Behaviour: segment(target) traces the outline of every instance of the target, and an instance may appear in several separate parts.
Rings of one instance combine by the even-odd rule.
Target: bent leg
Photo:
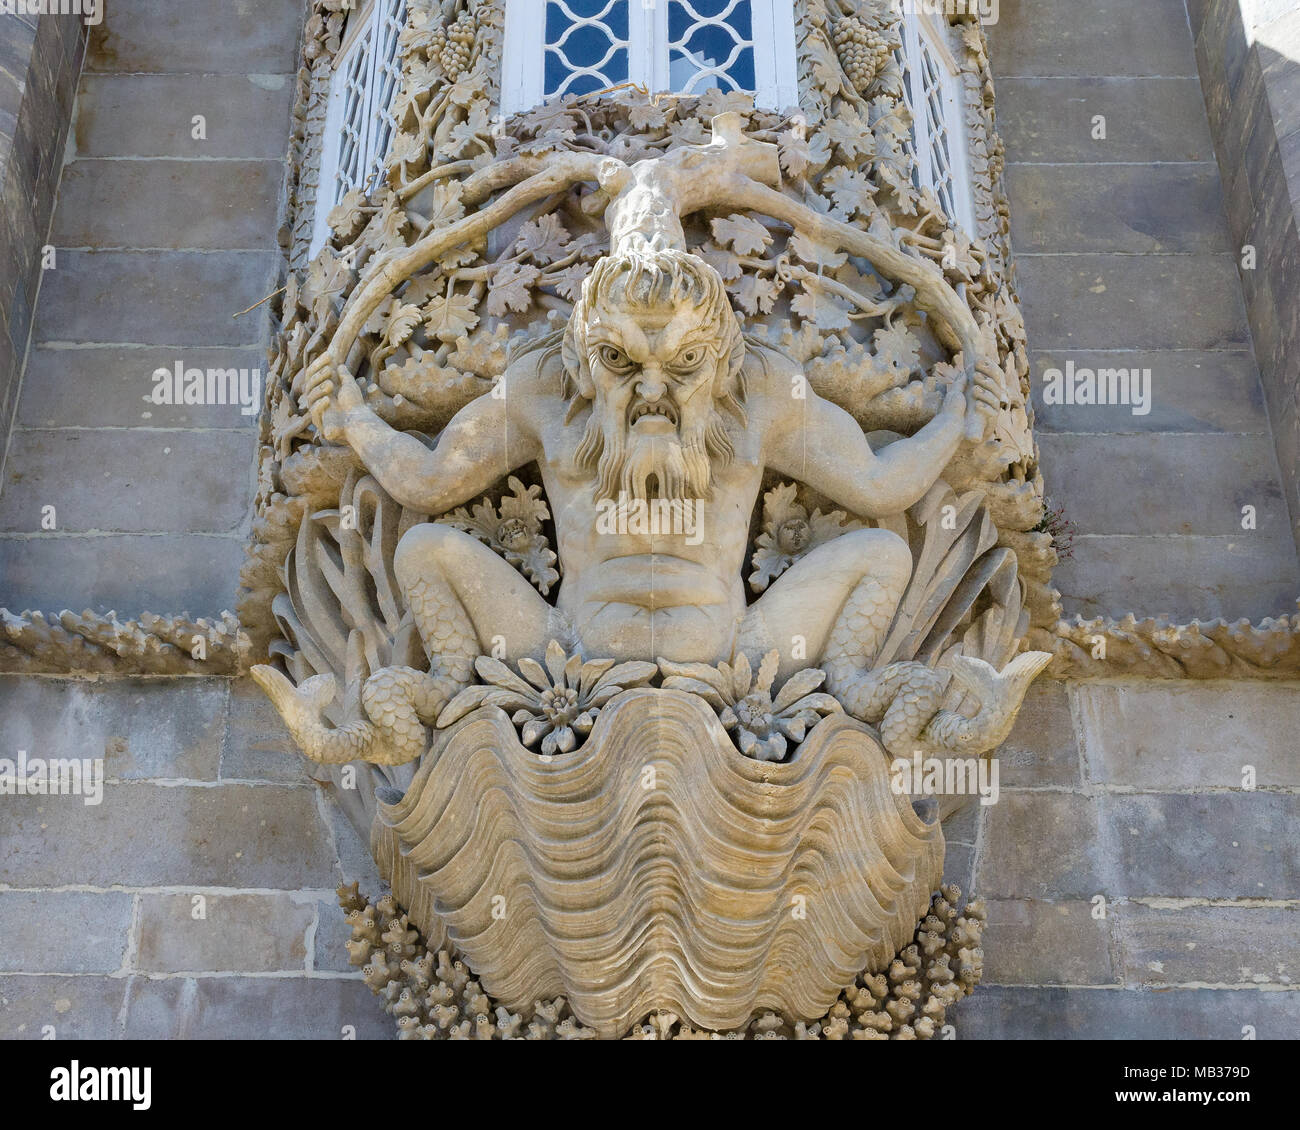
[[[427,726],[435,721],[447,703],[473,680],[475,658],[493,651],[515,661],[526,654],[539,659],[552,636],[566,642],[555,612],[514,568],[477,540],[451,527],[427,524],[411,528],[398,544],[393,567],[426,652],[428,671],[397,665],[372,672],[360,691],[365,717],[337,727],[326,727],[321,717],[336,693],[333,676],[316,676],[297,688],[271,667],[255,667],[253,675],[270,696],[305,754],[314,760],[332,764],[356,760],[393,765],[413,761],[428,748]]]
[[[911,575],[912,561],[906,542],[888,530],[854,530],[814,550],[790,568],[748,611],[742,626],[739,648],[754,665],[767,652],[775,648],[781,656],[778,678],[784,679],[801,668],[847,660],[854,669],[865,669],[878,651]]]
[[[394,571],[427,652],[431,673],[452,675],[468,682],[474,658],[491,653],[515,661],[525,656],[540,659],[552,637],[569,646],[568,634],[558,614],[515,568],[474,537],[448,526],[429,523],[410,529],[399,542],[394,558]]]

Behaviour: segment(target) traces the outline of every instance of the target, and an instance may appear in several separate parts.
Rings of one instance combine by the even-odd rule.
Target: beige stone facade
[[[102,797],[0,795],[0,1032],[97,1036],[481,1036],[679,1035],[761,1021],[754,1034],[996,1037],[1293,1035],[1297,1024],[1296,686],[1300,655],[1289,371],[1291,199],[1270,172],[1293,140],[1268,86],[1289,80],[1298,14],[1286,5],[1000,3],[995,19],[942,21],[960,92],[970,210],[962,227],[909,176],[906,99],[886,4],[820,0],[794,3],[800,109],[792,115],[716,95],[663,101],[626,89],[529,114],[500,115],[506,6],[489,0],[410,4],[387,170],[370,194],[346,193],[316,254],[330,73],[349,40],[342,4],[284,1],[189,19],[152,0],[121,0],[86,40],[66,147],[50,229],[17,292],[34,296],[13,368],[0,514],[2,758],[86,758],[102,767]],[[996,803],[880,804],[865,784],[854,804],[873,834],[830,826],[827,852],[863,879],[843,921],[770,934],[802,949],[798,977],[744,978],[748,998],[654,982],[613,993],[596,934],[547,924],[554,960],[525,984],[523,951],[492,939],[493,910],[450,892],[536,890],[581,875],[603,892],[630,864],[592,852],[486,876],[439,861],[483,774],[503,773],[498,821],[547,828],[547,789],[563,787],[566,755],[593,772],[647,731],[638,709],[708,740],[650,743],[636,764],[739,767],[770,791],[786,769],[828,760],[864,783],[893,756],[993,756]],[[744,487],[713,449],[709,502],[737,491],[735,536],[706,525],[703,561],[737,561],[739,644],[678,628],[638,645],[567,597],[632,543],[602,557],[563,525],[585,505],[563,439],[610,402],[621,366],[677,367],[660,337],[696,332],[720,372],[712,387]],[[660,948],[689,967],[742,938],[757,953],[768,906],[742,882],[734,931],[687,927]],[[638,255],[690,298],[648,321],[595,265]],[[767,832],[724,819],[704,843],[659,853],[666,866],[728,869]],[[466,471],[499,387],[538,449]],[[785,600],[826,632],[790,654],[746,612]],[[795,427],[762,382],[807,388],[840,415]],[[873,851],[910,880],[900,922],[881,918]],[[716,787],[715,813],[746,794],[711,771],[674,799],[684,817]],[[672,378],[631,424],[686,428]],[[403,910],[421,931],[401,969],[376,953]],[[1246,155],[1235,157],[1225,89],[1256,103]],[[621,664],[603,699],[579,700],[581,661]],[[814,440],[824,476],[782,454],[787,433]],[[609,373],[586,371],[583,353],[608,327]],[[824,801],[813,791],[764,819],[798,821]],[[858,980],[816,949],[832,942],[861,957]],[[417,430],[460,461],[426,471]],[[728,356],[747,393],[737,414],[723,378]],[[850,921],[886,931],[880,955],[854,936]],[[635,917],[636,883],[599,912]],[[804,894],[815,900],[847,881],[828,869]],[[58,83],[31,81],[19,100],[53,99]],[[940,878],[984,899],[964,913]],[[636,774],[612,770],[609,787],[645,791]],[[553,905],[592,911],[570,884]],[[439,964],[444,945],[482,984]],[[41,66],[45,24],[35,25],[30,66]],[[529,1008],[564,991],[571,1012]],[[705,268],[671,266],[678,252],[699,252]],[[574,717],[552,709],[568,678]],[[511,399],[553,379],[560,394]],[[680,606],[710,606],[698,582]],[[469,643],[447,645],[457,615]]]

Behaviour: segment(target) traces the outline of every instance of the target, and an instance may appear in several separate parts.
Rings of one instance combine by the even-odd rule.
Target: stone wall
[[[212,615],[233,607],[254,487],[257,416],[235,406],[152,404],[155,369],[264,369],[269,317],[264,306],[234,318],[277,288],[284,266],[276,235],[283,204],[284,164],[303,10],[300,0],[242,0],[220,5],[177,5],[164,0],[128,0],[106,6],[105,21],[93,29],[50,237],[58,260],[44,275],[0,499],[0,569],[6,578],[2,604],[12,610],[114,609],[127,618],[144,610]],[[42,526],[46,506],[54,506],[55,529]]]
[[[168,0],[114,0],[91,38],[52,230],[57,266],[45,273],[0,502],[0,607],[213,613],[233,605],[254,483],[256,417],[229,406],[148,404],[155,367],[264,367],[268,329],[264,308],[232,318],[277,287],[289,112],[305,5],[296,0],[236,0],[218,5],[177,5]],[[68,796],[0,799],[0,1038],[81,1037],[293,1037],[390,1037],[392,1026],[348,962],[333,889],[346,879],[377,889],[367,851],[300,759],[270,706],[250,681],[202,678],[93,680],[0,676],[0,756],[103,758],[107,780],[101,805]],[[41,506],[56,506],[57,530],[40,530]],[[39,17],[36,43],[65,21]],[[52,210],[53,180],[31,200]],[[193,137],[197,114],[205,117],[206,140]]]
[[[0,475],[17,396],[20,376],[41,276],[41,250],[46,242],[76,86],[85,48],[87,25],[78,17],[47,19],[15,14],[0,19],[0,264],[4,264],[0,279]]]
[[[312,781],[274,713],[252,682],[209,679],[91,681],[0,676],[4,756],[25,748],[31,757],[103,757],[107,782],[101,804],[87,805],[76,795],[0,800],[0,1038],[40,1038],[51,1025],[57,1038],[342,1038],[351,1027],[359,1038],[391,1038],[392,1026],[348,962],[343,943],[348,935],[333,892],[339,883],[360,879],[371,892],[378,886],[367,851],[321,786]]]
[[[1290,610],[1299,589],[1286,508],[1197,72],[1191,31],[1182,1],[1002,0],[1000,22],[990,30],[999,126],[1006,143],[1013,242],[1034,370],[1036,425],[1048,493],[1078,525],[1074,556],[1053,575],[1067,612],[1265,615]],[[1293,991],[1300,960],[1300,863],[1294,831],[1300,812],[1299,696],[1295,684],[1137,680],[1037,684],[1001,757],[1000,803],[964,812],[948,866],[990,900],[985,985],[955,1011],[961,1037],[1240,1038],[1248,1025],[1262,1038],[1293,1035],[1300,1020],[1300,995]],[[1154,377],[1151,413],[1135,417],[1127,406],[1046,405],[1043,372],[1073,359],[1077,367],[1150,366]],[[1240,506],[1258,504],[1258,529],[1240,531]],[[1093,138],[1094,115],[1105,115],[1107,137]],[[1255,769],[1254,789],[1244,787],[1246,765]]]
[[[1225,189],[1228,219],[1236,246],[1254,249],[1251,260],[1244,259],[1241,275],[1295,537],[1300,541],[1300,312],[1294,298],[1300,291],[1300,110],[1300,6],[1290,0],[1190,0],[1189,11],[1209,121]]]
[[[1002,1],[993,53],[1047,487],[1081,527],[1075,555],[1057,578],[1069,611],[1271,614],[1291,607],[1300,583],[1182,0]],[[238,410],[144,405],[157,365],[259,365],[266,333],[259,314],[230,318],[277,286],[282,163],[302,3],[246,0],[180,12],[166,0],[116,0],[92,42],[54,229],[60,264],[47,278],[0,504],[0,606],[213,612],[231,604],[250,504],[254,430]],[[98,807],[72,797],[0,799],[0,1037],[147,1036],[391,1036],[392,1025],[347,963],[332,887],[347,879],[378,890],[368,856],[322,785],[309,776],[270,707],[246,680],[1,677],[0,756],[103,757],[109,782]],[[1295,684],[1081,681],[1037,686],[1000,761],[1000,803],[966,810],[949,828],[949,878],[990,898],[985,986],[954,1012],[959,1036],[1102,1037],[1293,1035],[1300,1017],[1296,823],[1300,801]],[[1101,364],[1110,355],[1154,369],[1152,413],[1042,404],[1040,374],[1053,363]],[[1239,533],[1227,515],[1259,500],[1259,529]],[[49,501],[68,524],[40,532],[39,507]],[[1109,142],[1090,139],[1092,113],[1107,115]],[[207,116],[207,142],[191,138],[193,114]],[[1243,787],[1243,765],[1255,766],[1256,788]]]
[[[1048,494],[1077,526],[1073,555],[1053,574],[1067,615],[1169,614],[1177,619],[1270,616],[1294,611],[1300,572],[1237,268],[1237,245],[1230,233],[1183,0],[1102,0],[1082,5],[1069,0],[1001,0],[999,21],[989,32],[999,130],[1006,145],[1012,233],[1031,356],[1037,432]],[[1136,415],[1130,406],[1047,404],[1045,373],[1080,369],[1137,368],[1151,370],[1150,412]],[[1255,507],[1255,529],[1243,529],[1243,506]]]

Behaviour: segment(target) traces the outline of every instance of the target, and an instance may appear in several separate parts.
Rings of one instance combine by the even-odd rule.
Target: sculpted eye
[[[703,363],[707,354],[705,348],[701,346],[695,346],[682,351],[675,359],[674,366],[684,370],[694,369]]]
[[[630,360],[623,351],[614,346],[608,345],[599,346],[598,355],[601,363],[611,370],[625,370],[631,366]]]

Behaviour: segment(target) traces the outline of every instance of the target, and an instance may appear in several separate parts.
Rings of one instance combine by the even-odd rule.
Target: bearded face
[[[740,411],[730,391],[737,337],[729,304],[687,299],[670,291],[708,286],[708,277],[687,277],[684,284],[661,267],[656,274],[671,276],[663,287],[640,287],[641,301],[628,301],[627,273],[620,275],[618,284],[585,307],[580,360],[592,399],[592,413],[577,453],[578,464],[597,471],[597,499],[703,499],[709,496],[714,460],[724,463],[733,453],[717,403],[724,398]]]

